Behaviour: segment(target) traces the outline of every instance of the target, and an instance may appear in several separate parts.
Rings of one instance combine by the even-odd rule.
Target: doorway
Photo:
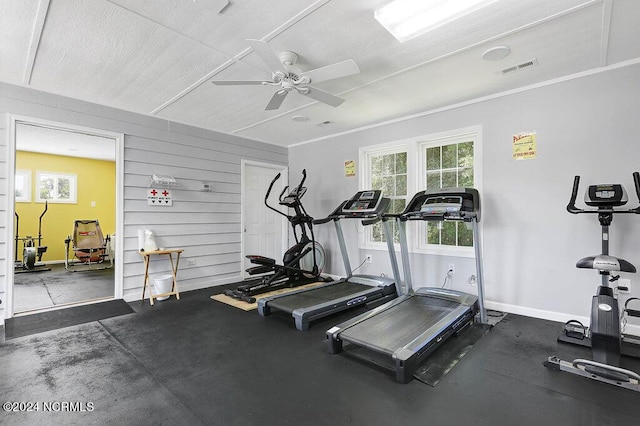
[[[243,160],[241,166],[241,211],[243,231],[242,236],[241,253],[243,265],[242,270],[243,280],[256,275],[250,276],[246,273],[246,269],[254,265],[244,256],[250,254],[256,254],[276,259],[277,264],[281,262],[288,240],[287,228],[288,224],[282,217],[265,206],[265,197],[269,187],[276,175],[280,174],[280,178],[275,181],[269,199],[270,205],[284,212],[283,207],[278,204],[278,197],[288,183],[287,166],[264,163]]]
[[[121,232],[120,191],[123,135],[91,129],[32,119],[11,117],[10,155],[15,191],[12,198],[13,233],[10,253],[14,262],[8,268],[8,317],[16,316],[77,305],[89,304],[122,297],[122,283],[118,273],[121,269],[117,254]],[[73,267],[81,264],[75,250],[77,220],[96,221],[103,237],[103,246],[110,255],[102,261],[91,262],[87,267]]]

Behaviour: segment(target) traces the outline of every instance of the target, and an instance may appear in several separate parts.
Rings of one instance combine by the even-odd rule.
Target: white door
[[[274,183],[269,199],[269,204],[279,210],[286,213],[285,207],[278,205],[278,198],[288,179],[286,168],[282,166],[250,162],[245,161],[242,168],[242,207],[243,227],[242,250],[243,265],[242,270],[243,278],[252,277],[244,271],[254,265],[244,256],[249,255],[259,255],[275,259],[277,263],[281,264],[286,245],[287,231],[287,223],[286,218],[267,208],[264,203],[264,199],[270,184],[279,172],[282,176]]]

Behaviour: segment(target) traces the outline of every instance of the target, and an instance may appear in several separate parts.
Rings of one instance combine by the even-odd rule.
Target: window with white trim
[[[389,145],[360,148],[361,175],[360,190],[381,189],[384,196],[393,200],[389,211],[401,212],[414,194],[422,190],[449,187],[471,187],[478,188],[480,179],[480,126],[472,128],[421,137]],[[408,241],[412,252],[468,256],[473,254],[473,231],[462,222],[423,222],[418,224]],[[365,228],[361,242],[361,247],[386,249],[386,240],[381,224]],[[399,243],[397,230],[394,223],[394,242]]]
[[[475,187],[474,174],[474,135],[463,135],[453,137],[428,141],[420,144],[419,149],[421,158],[420,169],[421,173],[419,184],[421,188],[432,189],[452,187]],[[426,232],[424,228],[420,228],[418,248],[427,249],[439,246],[444,247],[473,247],[473,232],[466,222],[452,221],[450,222],[426,222]]]
[[[15,202],[31,202],[31,170],[15,170]]]
[[[363,189],[381,190],[384,197],[389,198],[391,202],[388,212],[399,213],[403,211],[407,203],[408,185],[407,177],[408,167],[408,154],[406,146],[396,146],[391,148],[367,151],[364,156],[365,168],[367,172]],[[386,242],[386,237],[380,222],[366,228],[365,236],[366,244],[378,245]],[[395,243],[400,242],[395,223],[392,224]]]
[[[50,172],[41,172],[37,172],[36,185],[37,201],[42,202],[46,201],[56,203],[77,203],[77,176],[74,174],[66,174]]]

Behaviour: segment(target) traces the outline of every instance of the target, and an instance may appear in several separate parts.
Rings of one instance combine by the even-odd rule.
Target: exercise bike
[[[285,186],[278,198],[280,206],[285,206],[294,210],[294,215],[288,215],[269,205],[268,200],[274,185],[281,175],[277,174],[270,184],[264,199],[266,207],[287,218],[291,225],[296,243],[284,253],[282,264],[277,264],[275,259],[257,255],[249,255],[245,256],[256,266],[246,269],[248,275],[266,274],[262,279],[241,285],[234,290],[225,290],[225,295],[251,303],[255,302],[255,295],[286,287],[295,287],[317,281],[331,281],[331,278],[324,278],[320,276],[325,263],[325,251],[321,244],[315,241],[313,229],[313,218],[308,215],[301,202],[307,188],[303,186],[306,179],[306,170],[303,169],[301,182],[296,186],[285,196],[289,186]]]
[[[42,245],[42,220],[48,209],[48,202],[45,200],[45,206],[43,211],[39,218],[38,235],[37,240],[35,237],[28,235],[24,237],[19,237],[19,216],[17,212],[14,213],[16,219],[15,251],[14,273],[39,272],[52,270],[45,265],[37,262],[41,262],[43,254],[47,251],[48,247]],[[22,242],[23,248],[23,255],[22,260],[18,260],[18,254],[19,242]]]
[[[628,202],[626,190],[619,184],[601,184],[589,186],[585,194],[585,204],[594,209],[580,209],[575,206],[580,180],[580,176],[575,176],[571,198],[567,208],[568,212],[574,214],[597,214],[602,230],[602,254],[579,259],[575,267],[598,270],[603,280],[592,300],[590,324],[588,329],[577,320],[568,321],[557,341],[591,347],[593,359],[575,359],[571,363],[552,356],[544,363],[546,367],[575,374],[635,391],[640,391],[640,375],[632,371],[620,367],[621,355],[640,357],[640,342],[635,337],[622,335],[620,324],[621,320],[619,303],[611,283],[615,283],[620,277],[616,272],[635,273],[636,267],[626,260],[609,255],[609,230],[614,214],[640,214],[640,206],[632,209],[619,209]],[[640,310],[629,308],[630,301],[639,302],[639,298],[631,298],[626,301],[622,314],[640,318]],[[633,176],[636,193],[640,203],[640,174],[634,171]]]

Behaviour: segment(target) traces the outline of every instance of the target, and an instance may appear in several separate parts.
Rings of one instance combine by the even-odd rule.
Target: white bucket
[[[173,280],[173,275],[165,275],[154,279],[154,284],[155,290],[154,294],[161,294],[170,292],[172,288]],[[165,300],[169,298],[169,296],[162,296],[155,299],[158,300]]]

